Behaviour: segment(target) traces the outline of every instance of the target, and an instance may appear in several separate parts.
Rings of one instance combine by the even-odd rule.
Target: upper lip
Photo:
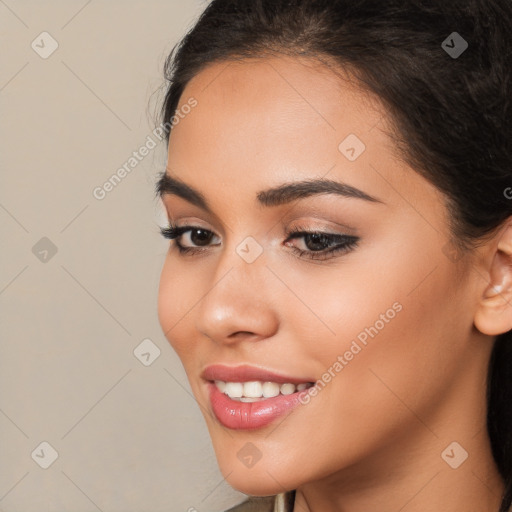
[[[237,366],[229,366],[218,364],[207,366],[200,375],[205,380],[213,381],[218,380],[228,382],[238,382],[257,381],[296,384],[314,382],[313,379],[288,376],[246,364]]]

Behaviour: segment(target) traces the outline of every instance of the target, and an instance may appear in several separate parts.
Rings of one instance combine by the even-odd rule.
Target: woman
[[[166,62],[168,89],[162,109],[168,144],[168,163],[156,186],[170,219],[162,234],[172,240],[162,271],[159,295],[159,318],[164,333],[182,361],[194,394],[206,420],[221,471],[231,486],[252,497],[234,510],[342,511],[508,511],[512,500],[512,338],[512,128],[512,5],[510,0],[389,0],[214,0]]]

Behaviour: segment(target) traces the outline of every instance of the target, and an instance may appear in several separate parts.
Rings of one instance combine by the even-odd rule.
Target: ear
[[[501,229],[497,245],[495,238],[490,244],[491,250],[486,261],[490,262],[487,267],[485,277],[488,282],[478,303],[474,319],[475,327],[484,334],[491,335],[499,335],[512,329],[512,220],[508,219],[503,229]]]

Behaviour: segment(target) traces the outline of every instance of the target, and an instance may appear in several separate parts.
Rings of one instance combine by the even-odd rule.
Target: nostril
[[[236,340],[236,339],[240,338],[244,338],[254,336],[256,336],[256,334],[252,332],[248,331],[238,331],[234,333],[233,333],[228,336],[228,338]]]

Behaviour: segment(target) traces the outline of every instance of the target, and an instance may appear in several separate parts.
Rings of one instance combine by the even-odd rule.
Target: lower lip
[[[289,395],[280,395],[255,402],[242,402],[230,399],[226,394],[221,392],[213,382],[208,383],[210,399],[215,416],[222,425],[228,428],[238,430],[261,428],[269,424],[281,416],[289,412],[301,403],[299,399],[302,393],[306,393],[306,391],[296,392]]]

